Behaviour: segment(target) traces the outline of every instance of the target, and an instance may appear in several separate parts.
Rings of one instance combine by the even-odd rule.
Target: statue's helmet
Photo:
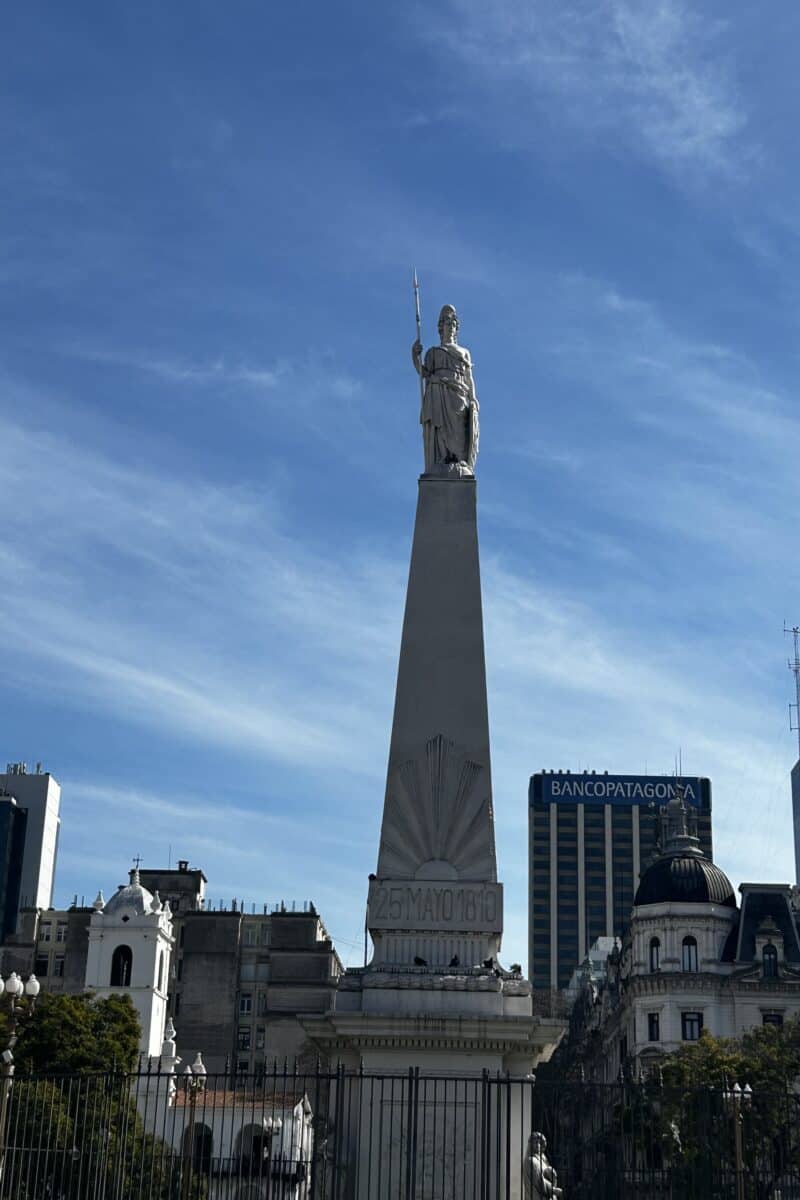
[[[449,304],[445,304],[441,309],[438,320],[438,328],[440,332],[445,319],[448,318],[454,323],[456,331],[459,329],[459,319],[455,307]]]

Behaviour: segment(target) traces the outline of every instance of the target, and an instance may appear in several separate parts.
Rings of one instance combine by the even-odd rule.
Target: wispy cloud
[[[74,345],[61,347],[64,353],[88,362],[131,369],[167,382],[205,387],[238,386],[270,392],[292,386],[304,393],[309,390],[316,396],[323,387],[338,399],[349,399],[361,393],[362,387],[360,381],[344,370],[333,368],[323,371],[306,364],[294,364],[284,361],[263,365],[231,360],[223,356],[202,360],[167,357],[148,351],[118,350]]]
[[[513,138],[524,118],[519,89],[533,102],[553,93],[574,125],[586,131],[610,130],[663,165],[676,168],[737,172],[742,166],[740,140],[747,121],[730,62],[725,57],[725,27],[681,0],[571,0],[567,3],[545,0],[523,4],[510,0],[485,5],[473,0],[450,0],[452,17],[447,38],[449,50],[464,59],[478,76],[506,93],[516,111],[508,133]],[[509,106],[501,104],[507,120]],[[528,119],[535,124],[535,110]]]
[[[20,686],[36,658],[60,665],[61,685],[90,704],[109,706],[127,717],[291,762],[337,764],[357,772],[365,765],[349,745],[361,718],[341,690],[333,707],[324,699],[336,663],[336,688],[341,689],[343,663],[363,661],[388,632],[366,615],[385,606],[389,581],[373,563],[351,558],[346,569],[297,545],[283,529],[268,496],[244,489],[220,489],[197,480],[184,484],[120,466],[49,435],[36,434],[4,421],[2,434],[14,460],[7,482],[24,489],[29,499],[5,525],[3,552],[14,565],[0,613],[3,640],[15,656],[27,659]],[[56,480],[32,489],[36,461],[56,460],[74,481],[67,506]],[[308,661],[317,657],[314,696],[299,684]],[[274,642],[258,632],[279,627],[293,642]],[[253,642],[250,656],[240,659],[242,640]],[[235,647],[236,665],[232,671],[225,653]]]
[[[27,496],[15,521],[4,527],[3,551],[10,566],[0,624],[8,684],[24,691],[46,682],[51,695],[69,694],[70,704],[109,712],[120,720],[294,769],[312,797],[323,777],[342,799],[334,817],[310,799],[314,856],[367,808],[376,834],[407,564],[354,545],[313,549],[295,542],[288,516],[251,489],[222,490],[196,478],[182,482],[128,469],[102,456],[5,421],[2,432],[10,466],[9,486]],[[666,769],[678,745],[697,771],[711,773],[732,821],[740,803],[763,787],[763,763],[776,753],[761,736],[763,713],[729,696],[713,642],[704,648],[666,630],[656,650],[646,628],[620,624],[600,594],[590,603],[538,577],[536,572],[487,552],[484,556],[485,599],[501,855],[521,905],[525,873],[517,842],[525,819],[524,780],[538,766],[574,763],[574,728],[580,726],[584,765],[637,766],[646,746],[651,769]],[[165,845],[171,829],[186,831],[195,815],[192,855],[212,866],[217,882],[236,874],[225,864],[239,838],[228,839],[209,803],[121,788],[113,780],[75,784],[88,813],[103,805],[107,838],[110,807],[119,814],[139,804]],[[253,844],[306,845],[301,821],[284,820],[271,797],[264,813],[234,814],[236,830],[261,822],[265,831]],[[330,899],[336,914],[360,907],[361,876],[373,863],[362,841],[343,862],[330,889],[354,887],[346,904]],[[74,482],[66,501],[56,478],[37,476],[35,463],[55,459]],[[241,891],[259,892],[258,845],[248,868],[240,855]]]

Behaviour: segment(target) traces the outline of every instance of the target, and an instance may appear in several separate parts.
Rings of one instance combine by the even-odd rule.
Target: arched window
[[[778,960],[777,949],[773,944],[769,943],[763,948],[763,978],[776,978],[778,974]]]
[[[659,970],[660,966],[660,940],[656,936],[650,939],[649,952],[649,966],[650,972],[655,972]]]
[[[115,949],[112,957],[110,986],[118,986],[125,987],[130,986],[132,967],[132,952],[130,947],[123,944]]]
[[[241,1174],[246,1177],[269,1178],[269,1165],[268,1160],[271,1144],[271,1137],[266,1133],[263,1125],[247,1125],[242,1128],[237,1139],[237,1150],[239,1155]]]
[[[212,1131],[207,1125],[195,1123],[186,1129],[183,1136],[183,1152],[184,1158],[191,1157],[193,1171],[207,1175],[210,1174],[213,1155],[213,1136]]]
[[[164,953],[162,949],[159,955],[157,983],[157,990],[162,991],[163,989],[164,975]]]
[[[699,970],[697,940],[692,936],[688,936],[683,939],[682,948],[682,969],[686,972],[696,972]]]

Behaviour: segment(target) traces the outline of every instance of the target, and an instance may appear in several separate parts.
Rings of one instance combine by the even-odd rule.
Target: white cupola
[[[167,1013],[167,993],[173,942],[171,909],[142,886],[137,867],[130,872],[128,885],[120,885],[116,893],[104,904],[100,893],[95,903],[89,929],[89,944],[85,981],[86,989],[101,997],[119,993],[129,994],[137,1011],[142,1029],[140,1051],[153,1057],[161,1053]]]

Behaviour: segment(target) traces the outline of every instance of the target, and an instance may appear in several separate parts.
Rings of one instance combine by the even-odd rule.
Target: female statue
[[[438,323],[440,346],[429,348],[422,361],[423,344],[417,339],[412,348],[412,360],[423,381],[424,387],[420,418],[422,425],[426,475],[447,476],[473,475],[479,441],[478,405],[472,374],[472,362],[468,350],[457,343],[459,324],[454,306],[446,305],[441,310]]]

